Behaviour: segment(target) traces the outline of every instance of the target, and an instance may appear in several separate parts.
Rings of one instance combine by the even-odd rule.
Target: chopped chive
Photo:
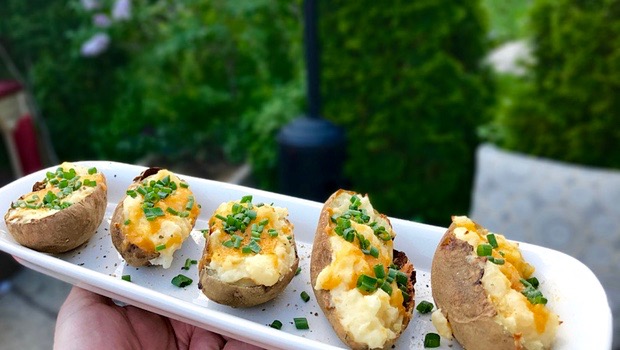
[[[181,182],[180,181],[179,186],[183,188],[187,188],[190,186],[185,182]]]
[[[166,245],[164,244],[162,244],[155,247],[156,252],[157,251],[160,251],[166,249]]]
[[[526,279],[527,282],[531,284],[534,288],[538,288],[539,284],[539,282],[537,278],[535,277],[531,277],[533,278]]]
[[[492,246],[489,244],[481,244],[477,247],[476,251],[478,256],[490,256],[492,253]]]
[[[435,306],[431,303],[427,301],[423,300],[417,305],[416,310],[421,314],[426,314],[430,312],[431,312],[434,307]]]
[[[132,220],[128,219],[124,221],[124,225],[128,225],[132,222],[130,221]]]
[[[278,235],[278,234],[277,230],[273,229],[269,229],[268,232],[269,236],[272,237],[277,237]]]
[[[185,209],[187,210],[191,210],[193,208],[194,204],[194,197],[192,196],[188,196],[188,203],[186,205]]]
[[[233,248],[234,246],[234,242],[231,240],[227,240],[223,242],[222,241],[222,245],[228,248]]]
[[[180,213],[171,207],[167,207],[166,210],[168,212],[172,214],[173,215],[174,215],[178,216],[179,214]]]
[[[183,267],[180,269],[189,270],[192,264],[197,264],[197,260],[193,260],[189,258],[187,258],[185,262]]]
[[[384,291],[389,295],[391,296],[392,292],[392,287],[390,283],[386,281],[385,280],[382,284],[381,282],[380,288]]]
[[[424,342],[424,347],[427,348],[436,348],[440,346],[440,337],[438,334],[434,333],[428,333],[425,335]]]
[[[375,291],[376,289],[377,279],[374,278],[364,274],[362,274],[358,277],[357,284],[357,288],[363,291],[371,293]]]
[[[181,274],[179,274],[172,279],[171,283],[176,286],[179,287],[185,287],[191,284],[193,281],[192,279],[188,277]]]
[[[299,275],[299,274],[301,271],[301,267],[298,267],[295,273],[295,276]]]
[[[251,195],[246,195],[241,198],[240,203],[251,203],[253,198],[253,196]]]
[[[91,167],[93,168],[88,169],[88,173],[89,175],[93,175],[93,174],[97,173],[97,168],[95,167]]]
[[[276,329],[280,330],[282,327],[282,322],[276,319],[276,320],[273,321],[269,326]]]
[[[131,282],[131,275],[123,275],[121,278],[126,281]]]
[[[310,299],[310,297],[307,292],[303,291],[302,291],[300,295],[301,299],[305,302],[308,302]]]
[[[373,246],[370,249],[369,254],[374,257],[377,258],[379,257],[379,252],[378,248],[377,248]]]
[[[128,195],[132,197],[132,198],[136,198],[137,194],[135,190],[127,190],[126,193]]]
[[[504,265],[505,261],[504,259],[500,258],[496,258],[492,256],[488,256],[487,259],[491,262],[497,265]]]
[[[490,245],[494,248],[498,248],[498,243],[496,239],[495,234],[492,233],[487,235],[487,239]]]
[[[409,279],[407,275],[404,273],[400,271],[397,271],[396,274],[395,279],[398,285],[407,285]]]
[[[309,325],[307,319],[304,317],[300,317],[302,318],[294,318],[294,322],[296,329],[309,329]]]
[[[373,269],[377,278],[384,278],[385,276],[385,267],[382,265],[384,264],[378,264],[374,266]]]

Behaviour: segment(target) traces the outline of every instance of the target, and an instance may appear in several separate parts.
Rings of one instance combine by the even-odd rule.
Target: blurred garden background
[[[620,169],[620,44],[620,0],[431,0],[378,2],[362,1],[319,1],[319,17],[322,117],[345,130],[347,150],[344,172],[350,189],[369,194],[377,208],[391,216],[448,227],[450,215],[470,213],[474,186],[476,149],[485,142],[504,150],[610,172]],[[1,0],[0,5],[0,79],[17,79],[33,99],[33,111],[55,156],[62,161],[102,159],[133,163],[149,160],[172,166],[182,164],[199,176],[212,177],[217,170],[249,163],[254,186],[278,192],[278,130],[307,110],[302,1],[260,0],[223,1],[203,0]],[[3,148],[0,157],[2,170],[10,172],[9,152]],[[611,237],[618,245],[619,227],[611,225]]]
[[[618,90],[620,4],[616,1],[516,1],[471,0],[467,1],[397,1],[388,6],[378,6],[372,2],[320,2],[320,22],[322,117],[345,129],[348,147],[345,173],[353,189],[371,194],[378,207],[393,216],[444,225],[451,214],[469,212],[475,148],[487,140],[507,149],[591,166],[619,168],[620,152],[613,152],[619,139]],[[48,129],[50,141],[59,160],[105,159],[133,163],[154,155],[162,163],[189,162],[205,172],[219,164],[250,163],[257,186],[277,191],[277,130],[306,111],[301,1],[247,1],[83,0],[79,1],[5,0],[0,3],[1,78],[21,80],[35,100],[37,114]],[[532,58],[524,73],[494,71],[487,60],[492,50],[519,39],[528,43]],[[9,168],[6,152],[2,152],[2,166]]]

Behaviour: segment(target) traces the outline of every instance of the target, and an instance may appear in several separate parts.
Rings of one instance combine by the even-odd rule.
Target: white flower
[[[112,18],[115,20],[125,20],[130,19],[131,15],[131,4],[130,0],[116,0],[113,7],[112,12]]]
[[[94,57],[99,55],[105,51],[108,47],[110,43],[110,38],[108,34],[104,33],[98,33],[82,44],[81,51],[82,56],[87,57]]]
[[[96,13],[92,18],[94,26],[100,28],[107,28],[111,25],[111,21],[109,17],[105,14],[101,13]]]
[[[99,0],[81,0],[81,3],[83,7],[86,11],[91,11],[100,8],[101,4],[100,4]]]

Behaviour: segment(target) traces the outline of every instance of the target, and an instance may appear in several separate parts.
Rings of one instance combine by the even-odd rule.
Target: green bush
[[[478,142],[475,131],[477,126],[487,121],[487,107],[492,100],[488,72],[482,68],[480,63],[487,50],[485,17],[478,1],[398,1],[387,6],[377,6],[375,1],[321,1],[322,83],[325,116],[347,130],[348,152],[346,172],[354,189],[369,194],[378,208],[392,216],[411,218],[447,226],[451,214],[464,214],[468,211],[474,166],[474,152]]]
[[[617,97],[620,91],[620,0],[606,0],[578,1],[574,0],[538,0],[530,15],[533,55],[537,63],[531,66],[528,75],[516,81],[508,97],[510,104],[499,114],[495,124],[499,144],[508,149],[554,159],[594,166],[620,168],[620,153],[616,152],[620,139],[620,101]]]
[[[156,154],[173,159],[187,155],[202,158],[225,156],[228,160],[237,161],[245,159],[257,138],[255,125],[247,121],[254,115],[269,113],[268,105],[282,99],[281,91],[300,81],[300,4],[284,1],[243,1],[173,0],[133,1],[130,19],[112,21],[108,28],[97,27],[92,18],[97,13],[110,14],[114,1],[101,0],[102,7],[93,11],[83,8],[80,1],[7,0],[0,3],[0,13],[7,14],[0,22],[0,38],[27,76],[34,89],[34,94],[47,123],[60,160],[97,158],[126,161],[133,161],[147,154]],[[79,54],[83,43],[100,31],[110,37],[109,48],[92,58]]]

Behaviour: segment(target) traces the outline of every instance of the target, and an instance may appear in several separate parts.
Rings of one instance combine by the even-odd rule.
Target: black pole
[[[318,10],[316,0],[304,0],[304,34],[305,58],[307,77],[308,118],[319,118],[321,106],[320,105],[320,81],[319,52],[317,24]]]
[[[308,114],[295,119],[283,127],[280,131],[277,138],[279,145],[278,153],[279,191],[285,194],[318,201],[325,201],[329,195],[339,188],[345,187],[342,168],[344,163],[346,146],[345,142],[344,131],[327,120],[321,118],[320,91],[319,43],[317,26],[318,18],[317,0],[304,0],[304,41],[307,81],[307,92]]]

